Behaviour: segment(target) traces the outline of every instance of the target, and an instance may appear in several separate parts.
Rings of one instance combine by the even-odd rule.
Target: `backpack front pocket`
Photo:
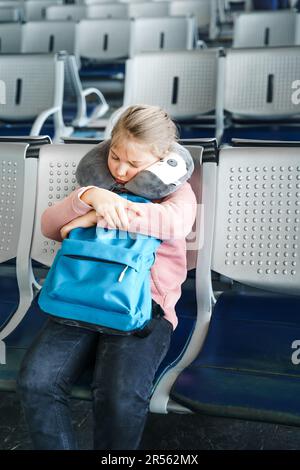
[[[97,257],[76,255],[72,254],[61,254],[57,259],[56,265],[50,275],[47,287],[48,295],[53,298],[72,304],[77,304],[102,310],[125,314],[134,311],[138,302],[144,279],[137,270],[127,264],[124,264],[106,259],[101,259]]]

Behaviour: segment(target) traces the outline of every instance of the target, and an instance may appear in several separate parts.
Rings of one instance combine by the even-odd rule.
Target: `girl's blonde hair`
[[[129,107],[123,112],[114,126],[111,133],[111,145],[117,145],[121,140],[128,139],[133,139],[150,146],[153,154],[160,158],[170,151],[172,144],[178,140],[178,134],[176,125],[165,111],[159,107],[147,105],[135,105]]]

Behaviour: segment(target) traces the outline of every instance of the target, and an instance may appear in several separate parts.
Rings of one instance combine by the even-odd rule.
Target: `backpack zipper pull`
[[[124,276],[129,266],[127,265],[123,270],[120,275],[118,281],[118,282],[122,282]]]

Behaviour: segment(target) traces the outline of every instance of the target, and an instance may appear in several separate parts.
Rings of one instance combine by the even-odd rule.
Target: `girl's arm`
[[[58,241],[62,241],[62,237],[60,232],[61,228],[77,217],[85,214],[93,209],[97,212],[98,218],[98,225],[113,228],[122,228],[131,232],[141,233],[147,235],[153,236],[162,240],[182,238],[188,235],[192,228],[196,214],[197,205],[195,196],[189,184],[185,183],[182,187],[172,194],[163,199],[161,203],[132,203],[117,195],[108,191],[92,186],[81,188],[71,193],[67,198],[44,211],[41,222],[41,229],[44,236]],[[123,205],[124,209],[132,215],[128,219],[127,227],[121,227],[108,220],[103,214],[103,205],[106,207],[112,207],[117,208]]]
[[[129,224],[128,231],[140,233],[158,238],[162,240],[182,239],[186,237],[191,231],[196,217],[197,205],[196,197],[189,183],[185,183],[177,191],[166,197],[159,203],[155,203],[137,204],[140,208],[140,216],[132,220]]]
[[[86,214],[94,209],[97,210],[97,220],[101,222],[105,227],[109,226],[122,229],[127,230],[129,221],[139,212],[138,206],[135,208],[134,204],[113,193],[110,191],[93,186],[87,186],[73,191],[69,196],[45,210],[41,218],[41,230],[43,235],[48,238],[61,242],[62,240],[72,228],[78,227],[82,220],[73,223],[74,219]],[[88,194],[97,195],[95,204],[91,203],[89,198],[83,199]],[[84,224],[88,220],[90,224],[92,219],[85,219]]]
[[[84,193],[87,190],[91,188],[91,186],[88,187],[80,188],[72,192],[68,197],[48,208],[43,213],[41,219],[41,230],[43,235],[48,238],[61,242],[62,238],[60,232],[61,228],[78,217],[86,214],[94,208],[85,203],[80,199],[80,195]]]
[[[78,217],[74,219],[70,222],[62,227],[60,231],[60,234],[62,239],[66,238],[66,237],[70,231],[74,229],[79,227],[82,228],[86,228],[94,226],[97,224],[97,218],[95,210],[90,210],[87,214]]]
[[[155,237],[164,240],[181,239],[186,237],[191,232],[196,217],[197,205],[196,197],[189,183],[184,183],[182,187],[170,195],[166,197],[159,203],[139,204],[141,216],[134,219],[129,225],[128,231],[136,232]]]
[[[130,202],[114,194],[111,204],[115,203],[116,196],[120,205],[124,204],[124,208],[137,215],[129,220],[126,229],[127,231],[145,234],[164,240],[185,238],[191,232],[196,215],[197,204],[195,195],[189,183],[185,183],[182,187],[170,195],[166,197],[159,203],[136,203]],[[111,221],[108,221],[101,212],[103,208],[102,204],[103,200],[102,194],[98,188],[92,188],[84,193],[81,197],[83,201],[90,205],[95,209],[97,214],[103,216],[98,218],[98,225],[111,228],[120,228]],[[106,191],[105,196],[105,204],[109,207],[112,192]]]

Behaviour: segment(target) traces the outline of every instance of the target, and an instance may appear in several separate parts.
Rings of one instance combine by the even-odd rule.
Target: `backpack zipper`
[[[129,266],[128,265],[126,266],[125,267],[121,273],[119,277],[118,282],[122,282],[124,276]]]
[[[100,261],[98,258],[88,257],[89,256],[73,255],[65,254],[63,256],[75,259],[84,260],[103,262],[101,261],[112,264],[117,264],[119,265],[124,264],[114,261],[102,259]],[[130,266],[126,265],[125,266],[120,275],[118,279],[118,282],[122,282],[123,279],[126,272],[129,267]]]

